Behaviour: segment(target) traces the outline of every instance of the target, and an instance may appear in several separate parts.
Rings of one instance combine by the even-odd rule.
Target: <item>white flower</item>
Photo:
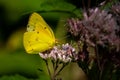
[[[74,48],[70,45],[67,43],[68,44],[64,44],[61,46],[57,46],[53,47],[53,49],[49,51],[47,51],[43,53],[39,53],[39,54],[43,59],[47,59],[50,58],[56,61],[58,60],[62,61],[66,63],[67,62],[71,62],[73,58],[74,59],[78,59],[76,58],[77,56],[75,55],[77,55],[75,51],[75,48]]]

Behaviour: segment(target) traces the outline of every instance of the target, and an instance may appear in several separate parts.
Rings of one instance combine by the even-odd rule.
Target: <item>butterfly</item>
[[[38,13],[34,12],[35,13],[32,13],[29,19],[27,27],[27,32],[24,33],[23,38],[23,44],[25,49],[27,53],[34,54],[36,54],[40,52],[43,52],[52,48],[54,47],[52,46],[54,46],[56,42],[54,34],[52,30],[49,26],[44,20]]]

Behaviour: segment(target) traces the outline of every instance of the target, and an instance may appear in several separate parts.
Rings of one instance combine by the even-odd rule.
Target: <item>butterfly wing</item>
[[[35,13],[33,13],[30,18],[28,24],[27,32],[24,33],[24,41],[23,39],[24,43],[24,46],[27,52],[30,53],[37,53],[42,52],[49,49],[53,47],[55,43],[55,38],[52,30],[43,19],[39,14]]]
[[[52,30],[49,26],[39,14],[34,12],[30,17],[28,24],[27,31],[31,31],[38,30],[38,29],[34,29],[36,28],[40,28],[39,29],[40,30],[44,30],[44,32],[53,38],[55,38],[54,35],[53,31]],[[34,25],[39,25],[37,27]]]

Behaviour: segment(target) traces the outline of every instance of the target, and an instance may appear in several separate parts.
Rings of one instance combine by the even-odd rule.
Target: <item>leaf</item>
[[[54,11],[52,10],[57,11],[71,11],[75,9],[76,7],[73,5],[64,1],[60,1],[54,0],[56,1],[47,1],[41,4],[40,6],[40,10],[49,11]]]
[[[6,75],[0,77],[0,80],[36,80],[34,79],[29,79],[17,74],[15,75],[8,76]]]
[[[29,77],[34,78],[43,77],[37,73],[40,71],[38,70],[39,68],[43,70],[44,70],[44,75],[42,75],[47,77],[47,71],[45,71],[46,69],[45,65],[43,61],[40,57],[39,55],[31,55],[24,53],[23,55],[22,51],[16,52],[16,50],[14,54],[13,52],[11,53],[3,53],[3,51],[0,55],[0,64],[1,62],[0,67],[0,76],[6,75],[8,74],[12,75],[13,74],[21,74],[25,76],[25,77]]]

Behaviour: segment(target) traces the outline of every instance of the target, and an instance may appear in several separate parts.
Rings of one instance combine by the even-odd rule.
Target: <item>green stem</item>
[[[52,77],[49,67],[48,62],[47,60],[44,60],[46,64],[49,75],[51,80],[53,80]]]
[[[67,64],[65,63],[66,64],[63,63],[62,67],[55,73],[55,77],[60,74],[60,73]]]
[[[57,70],[59,66],[59,60],[55,61],[53,61],[52,64],[53,64],[53,68],[54,72],[53,73],[52,80],[55,80],[56,76],[57,75],[55,75]]]

